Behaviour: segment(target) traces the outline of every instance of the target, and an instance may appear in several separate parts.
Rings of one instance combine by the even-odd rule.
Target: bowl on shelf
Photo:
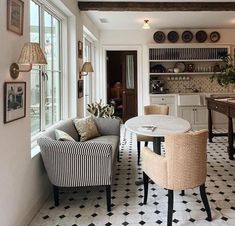
[[[180,72],[180,68],[175,68],[173,69],[174,73],[179,73]]]

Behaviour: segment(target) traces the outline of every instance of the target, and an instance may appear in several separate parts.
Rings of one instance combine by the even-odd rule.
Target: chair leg
[[[148,203],[147,202],[148,190],[149,176],[148,178],[147,173],[146,175],[144,171],[143,173],[143,177],[144,189],[144,204]]]
[[[202,184],[200,187],[200,194],[205,208],[207,213],[207,216],[206,220],[210,221],[212,220],[210,207],[208,201],[206,193],[205,184]]]
[[[148,145],[148,141],[145,141],[145,147],[149,146]]]
[[[167,226],[172,226],[173,209],[173,207],[174,195],[173,190],[168,190],[168,215],[167,222]]]
[[[184,196],[185,195],[185,191],[183,190],[181,190],[181,194],[179,195]]]
[[[107,207],[107,211],[110,212],[111,210],[111,185],[106,185],[106,193]]]
[[[53,184],[53,188],[54,200],[54,205],[57,206],[59,205],[59,187],[54,185]]]
[[[138,155],[136,156],[138,156],[137,160],[137,164],[140,165],[140,148],[141,144],[140,141],[137,141],[137,149]]]

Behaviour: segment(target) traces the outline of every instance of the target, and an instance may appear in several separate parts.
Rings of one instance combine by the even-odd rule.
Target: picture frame
[[[79,58],[83,58],[83,43],[80,41],[78,41],[78,56]]]
[[[83,96],[83,80],[78,80],[78,98],[82,98]]]
[[[7,0],[7,30],[11,31],[19,35],[23,35],[23,31],[24,15],[24,2],[21,0]]]
[[[4,85],[4,123],[8,123],[17,120],[26,116],[26,82],[5,82]]]

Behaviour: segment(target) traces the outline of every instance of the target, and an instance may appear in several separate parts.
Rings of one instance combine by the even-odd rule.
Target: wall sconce
[[[150,29],[149,20],[145,19],[147,20],[144,20],[144,25],[141,27],[144,29]]]
[[[82,76],[86,76],[89,72],[94,72],[91,62],[85,62],[83,65],[81,70],[79,74],[79,75],[80,80]]]
[[[13,79],[14,79],[18,78],[19,74],[19,72],[28,72],[32,70],[32,65],[43,65],[47,64],[44,54],[38,43],[25,43],[21,51],[21,53],[17,63],[12,63],[10,67],[10,74]],[[19,65],[27,65],[30,67],[27,69],[19,69]]]

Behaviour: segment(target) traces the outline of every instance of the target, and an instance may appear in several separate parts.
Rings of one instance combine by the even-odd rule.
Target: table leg
[[[154,137],[153,140],[153,151],[157,154],[161,155],[161,139],[163,138],[159,137]]]
[[[211,109],[208,109],[208,134],[209,142],[212,142],[213,135],[212,130],[212,114]]]
[[[229,158],[230,160],[234,160],[233,154],[234,154],[233,139],[233,122],[231,117],[228,117],[228,146],[227,151],[228,149]]]

